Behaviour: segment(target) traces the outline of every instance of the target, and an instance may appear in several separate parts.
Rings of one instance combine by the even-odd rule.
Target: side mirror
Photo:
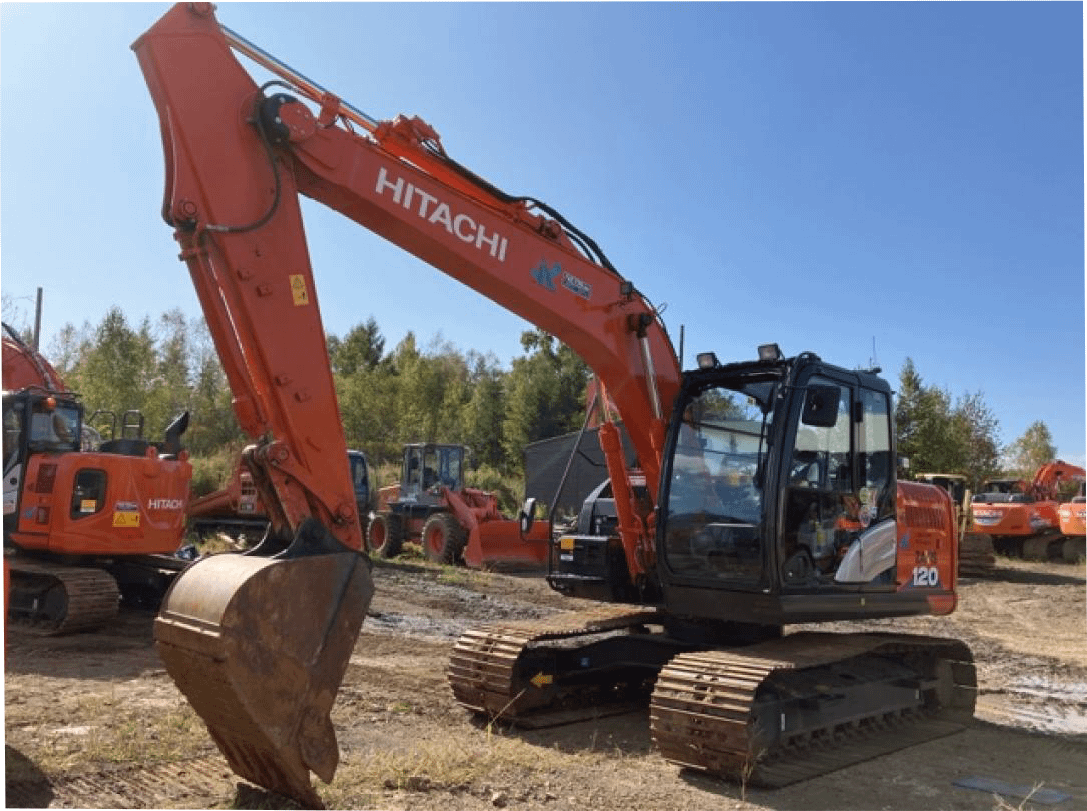
[[[519,515],[519,524],[522,535],[527,535],[530,531],[533,525],[535,518],[535,511],[537,500],[536,498],[527,498],[524,503]]]
[[[830,428],[837,423],[841,391],[839,387],[830,385],[814,385],[808,387],[802,414],[802,424],[812,426]]]

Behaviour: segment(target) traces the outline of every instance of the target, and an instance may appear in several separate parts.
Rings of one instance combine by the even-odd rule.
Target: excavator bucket
[[[175,581],[165,598],[154,631],[156,646],[169,674],[203,720],[216,743],[237,775],[265,788],[293,798],[308,807],[323,807],[310,779],[310,770],[329,783],[338,765],[338,746],[329,715],[374,591],[367,558],[352,551],[296,551],[294,546],[275,558],[228,554],[215,555],[197,562]]]

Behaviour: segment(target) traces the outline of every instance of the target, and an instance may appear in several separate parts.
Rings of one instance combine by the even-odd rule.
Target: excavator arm
[[[1039,468],[1032,480],[1029,490],[1038,500],[1061,500],[1061,486],[1064,482],[1071,481],[1083,482],[1087,473],[1083,468],[1058,460],[1044,464]]]
[[[167,171],[162,216],[173,227],[234,394],[234,409],[244,430],[258,441],[245,456],[272,519],[268,544],[251,556],[217,556],[193,566],[168,595],[156,624],[156,639],[170,673],[202,717],[236,773],[308,803],[320,802],[310,785],[309,770],[330,781],[338,758],[329,712],[372,593],[358,529],[342,431],[301,216],[299,194],[320,201],[564,341],[591,366],[626,426],[655,503],[667,417],[680,384],[680,366],[656,310],[608,261],[595,243],[542,203],[505,194],[448,157],[435,130],[415,117],[379,123],[217,23],[211,4],[178,4],[133,44],[159,117]],[[620,531],[631,577],[644,578],[654,567],[651,527],[636,513],[617,428],[609,418],[600,434],[615,492]],[[234,54],[242,53],[279,77],[259,88]]]

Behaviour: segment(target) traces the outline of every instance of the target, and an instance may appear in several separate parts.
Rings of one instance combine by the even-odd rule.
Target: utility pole
[[[43,291],[43,287],[37,287],[35,322],[33,334],[33,347],[36,351],[40,349],[39,345],[41,322]]]

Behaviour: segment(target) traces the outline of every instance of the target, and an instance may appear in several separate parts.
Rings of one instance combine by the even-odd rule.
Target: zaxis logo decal
[[[554,282],[555,277],[561,272],[561,266],[557,264],[552,268],[549,268],[546,262],[542,260],[539,266],[538,266],[531,271],[533,279],[540,285],[553,293],[556,289]]]
[[[531,274],[535,282],[551,292],[556,292],[555,279],[558,278],[560,285],[576,295],[587,300],[591,298],[592,286],[566,271],[562,270],[561,265],[557,263],[553,266],[548,266],[546,260],[541,260],[540,264],[531,270]]]

